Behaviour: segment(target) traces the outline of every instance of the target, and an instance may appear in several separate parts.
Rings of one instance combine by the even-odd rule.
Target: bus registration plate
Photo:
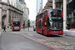
[[[55,31],[53,32],[57,32],[59,31]]]
[[[19,27],[15,27],[15,29],[19,29]]]

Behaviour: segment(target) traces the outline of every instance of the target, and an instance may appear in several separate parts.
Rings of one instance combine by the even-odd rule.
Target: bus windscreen
[[[62,17],[62,13],[61,10],[57,10],[53,9],[55,10],[49,10],[49,16],[54,17]]]
[[[19,21],[15,21],[14,23],[13,21],[14,26],[19,26],[20,24],[20,22]]]
[[[61,10],[49,10],[49,15],[48,24],[49,22],[48,28],[52,30],[62,30],[63,28],[63,21],[62,14]]]

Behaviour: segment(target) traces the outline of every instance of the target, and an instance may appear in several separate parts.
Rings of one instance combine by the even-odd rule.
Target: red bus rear
[[[38,32],[45,35],[63,35],[63,14],[61,10],[59,9],[48,9],[44,11],[36,16],[36,32]]]
[[[19,18],[13,18],[12,21],[12,30],[14,31],[15,30],[19,30],[20,32],[21,28],[21,22]]]

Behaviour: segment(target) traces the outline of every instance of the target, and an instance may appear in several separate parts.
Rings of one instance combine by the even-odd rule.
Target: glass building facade
[[[24,0],[19,0],[20,2],[24,2]]]
[[[39,13],[40,7],[40,5],[43,9],[43,0],[37,0],[36,4],[37,2],[37,15]]]
[[[67,29],[75,28],[75,5],[74,7],[75,3],[75,0],[68,0],[67,5]]]
[[[21,10],[23,11],[23,7],[17,2],[16,3],[16,7]]]

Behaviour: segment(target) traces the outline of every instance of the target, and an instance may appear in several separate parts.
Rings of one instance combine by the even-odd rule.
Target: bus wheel
[[[44,35],[44,31],[42,31],[42,35]]]
[[[37,29],[37,33],[40,33],[38,31]]]

